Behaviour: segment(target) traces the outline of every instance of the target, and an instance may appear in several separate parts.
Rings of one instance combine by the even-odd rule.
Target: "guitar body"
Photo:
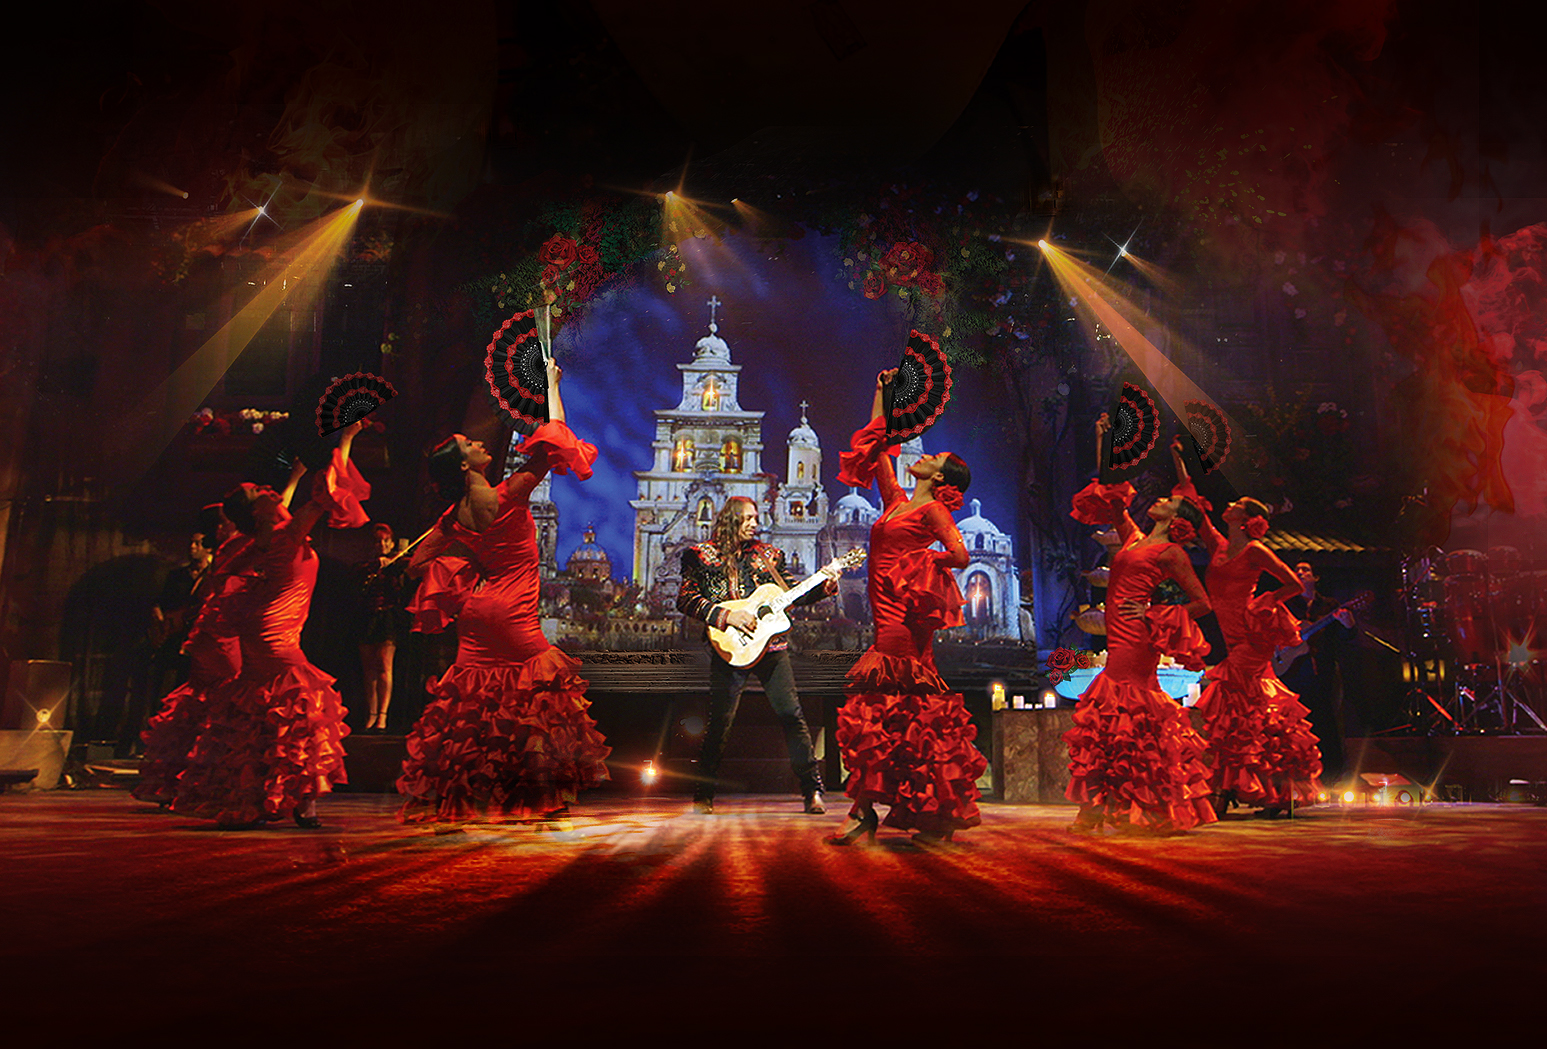
[[[774,637],[790,629],[790,619],[779,607],[786,592],[776,584],[766,583],[761,585],[746,598],[721,603],[718,607],[733,611],[745,611],[757,617],[758,623],[756,630],[749,634],[733,627],[723,631],[712,627],[708,628],[709,642],[714,651],[730,665],[736,667],[750,666],[761,658],[769,641]]]
[[[1300,644],[1278,650],[1272,660],[1273,672],[1275,676],[1280,678],[1303,656],[1309,652],[1309,644],[1303,640]]]
[[[1363,610],[1373,601],[1373,592],[1363,591],[1354,598],[1340,605],[1334,612],[1322,617],[1308,627],[1302,626],[1300,633],[1302,639],[1300,644],[1277,650],[1272,660],[1273,674],[1281,678],[1298,660],[1310,651],[1309,638],[1330,624],[1339,612],[1346,610]]]

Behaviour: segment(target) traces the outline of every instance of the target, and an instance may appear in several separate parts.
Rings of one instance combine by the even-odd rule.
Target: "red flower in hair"
[[[944,483],[936,483],[933,489],[933,495],[936,500],[946,507],[948,511],[954,514],[963,506],[963,496],[960,490],[956,486]]]
[[[1269,530],[1270,526],[1268,520],[1265,516],[1258,515],[1249,518],[1245,524],[1245,528],[1248,534],[1252,539],[1259,540],[1263,538]]]
[[[1190,542],[1197,537],[1197,532],[1193,525],[1184,518],[1178,517],[1172,519],[1169,530],[1168,535],[1170,541],[1183,544]]]

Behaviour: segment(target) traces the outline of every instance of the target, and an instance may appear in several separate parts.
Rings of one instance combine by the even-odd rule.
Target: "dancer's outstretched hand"
[[[879,372],[877,378],[877,388],[891,383],[895,380],[898,370],[894,368]]]
[[[545,367],[547,380],[550,385],[557,385],[562,378],[562,369],[557,362],[555,358],[549,357],[545,363]]]

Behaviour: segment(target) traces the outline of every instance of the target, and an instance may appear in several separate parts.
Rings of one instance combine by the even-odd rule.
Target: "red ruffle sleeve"
[[[1272,601],[1270,593],[1254,596],[1248,603],[1246,617],[1253,640],[1279,648],[1292,647],[1300,644],[1302,640],[1299,631],[1300,623],[1282,604]]]
[[[938,550],[922,549],[903,555],[895,563],[891,585],[894,592],[903,603],[910,621],[927,625],[936,630],[962,625],[965,600],[950,569],[943,564]]]
[[[370,519],[361,504],[371,496],[371,486],[359,472],[352,461],[345,459],[341,449],[335,448],[328,465],[313,483],[312,500],[327,509],[329,526],[336,528],[357,528],[369,523]]]
[[[838,478],[841,483],[858,488],[867,488],[872,486],[881,457],[886,454],[895,454],[897,446],[888,446],[885,437],[885,419],[878,416],[852,435],[850,450],[840,453],[840,470]]]
[[[1114,485],[1106,485],[1093,480],[1073,497],[1071,516],[1082,523],[1098,526],[1110,526],[1120,522],[1123,513],[1135,497],[1136,491],[1132,483],[1124,482]]]
[[[1205,667],[1204,659],[1210,650],[1210,645],[1192,617],[1180,605],[1155,605],[1146,613],[1151,643],[1156,650],[1171,656],[1180,664],[1190,670],[1201,670]]]
[[[592,476],[592,466],[599,453],[595,446],[577,437],[563,422],[551,421],[541,425],[522,444],[518,450],[523,454],[532,455],[542,452],[546,454],[551,472],[558,474],[574,473],[582,481]]]
[[[413,599],[407,607],[413,622],[412,630],[424,633],[441,633],[455,621],[479,582],[480,574],[476,565],[465,557],[444,556],[436,558],[430,562]]]

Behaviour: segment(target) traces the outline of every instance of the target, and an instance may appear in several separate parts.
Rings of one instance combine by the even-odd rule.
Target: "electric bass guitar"
[[[1309,652],[1308,639],[1313,635],[1331,623],[1340,611],[1364,609],[1373,601],[1373,592],[1364,591],[1349,601],[1342,604],[1335,610],[1320,618],[1310,625],[1300,627],[1301,644],[1278,649],[1273,658],[1273,673],[1280,678],[1304,655]]]
[[[791,623],[784,611],[812,589],[825,581],[827,570],[841,570],[862,564],[868,554],[862,549],[856,548],[830,562],[827,566],[786,591],[774,583],[764,583],[745,598],[720,603],[717,607],[733,611],[746,611],[757,618],[755,630],[747,631],[732,626],[722,630],[712,627],[708,628],[709,641],[715,652],[729,664],[736,667],[749,666],[761,658],[770,639],[790,629]]]

